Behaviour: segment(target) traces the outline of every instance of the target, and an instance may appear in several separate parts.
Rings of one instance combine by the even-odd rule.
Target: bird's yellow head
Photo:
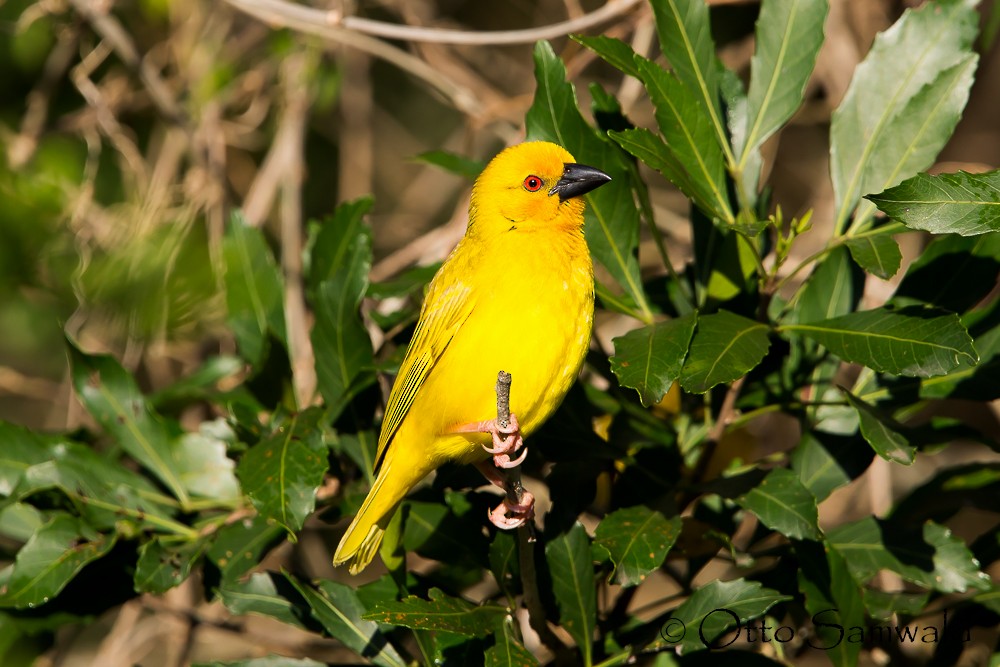
[[[506,148],[491,161],[477,179],[472,194],[470,222],[470,232],[497,233],[521,228],[526,230],[555,227],[559,228],[568,227],[579,228],[583,222],[582,214],[584,205],[581,196],[611,180],[609,176],[600,170],[576,163],[572,155],[562,147],[548,142],[527,142]]]

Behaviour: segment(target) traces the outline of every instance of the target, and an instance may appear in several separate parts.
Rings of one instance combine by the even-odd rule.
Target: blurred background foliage
[[[68,432],[92,425],[74,396],[64,333],[88,350],[112,353],[152,397],[212,359],[236,352],[236,340],[228,326],[223,277],[224,231],[233,209],[241,208],[250,227],[262,229],[285,281],[285,311],[296,387],[270,387],[272,393],[292,392],[305,405],[317,386],[306,344],[313,317],[305,308],[303,252],[311,233],[303,221],[327,217],[338,203],[372,194],[373,283],[384,283],[380,297],[414,295],[430,273],[410,269],[441,261],[464,230],[470,174],[502,146],[524,139],[523,121],[535,88],[531,42],[512,45],[418,43],[382,39],[358,45],[342,35],[311,35],[246,13],[255,3],[190,0],[95,1],[85,0],[6,0],[0,8],[0,276],[0,419],[38,430]],[[804,259],[822,245],[834,208],[828,165],[830,115],[876,35],[917,2],[897,0],[833,0],[826,35],[802,108],[764,152],[774,197],[790,219],[812,208],[815,230],[793,247],[791,261]],[[60,665],[109,664],[141,654],[145,664],[176,664],[178,657],[237,658],[274,647],[333,661],[342,655],[333,643],[254,620],[232,627],[224,610],[183,587],[119,614],[64,630],[43,660]],[[601,3],[576,1],[373,0],[321,8],[393,23],[487,31],[545,26],[594,11]],[[966,113],[933,171],[982,171],[1000,165],[1000,130],[994,110],[1000,95],[1000,58],[993,39],[1000,21],[995,2],[982,3],[982,59]],[[587,110],[587,82],[597,82],[616,94],[631,121],[654,128],[653,110],[641,86],[566,37],[552,40]],[[722,62],[744,76],[749,70],[757,1],[710,0],[713,32]],[[648,178],[655,219],[678,264],[692,254],[688,200],[662,178]],[[329,526],[315,522],[267,558],[272,571],[286,563],[312,576],[332,578]],[[790,427],[786,421],[762,420],[721,443],[716,468],[733,459],[756,460],[773,452]],[[658,55],[650,9],[643,2],[585,32],[619,37],[644,54]],[[414,316],[392,300],[387,308],[364,303],[382,330],[400,333]],[[634,321],[604,311],[596,324],[597,346],[610,352],[611,339],[634,327]],[[910,488],[934,472],[922,459],[891,480],[899,488]],[[1000,439],[995,406],[959,415]],[[191,432],[208,419],[205,406],[183,403],[177,419]],[[894,282],[867,280],[865,303],[882,304],[902,275]],[[659,272],[657,252],[644,234],[639,255],[645,273]],[[868,498],[845,494],[833,512],[866,513]],[[918,254],[925,240],[912,234],[901,240],[905,266]],[[439,150],[470,158],[442,171]],[[469,515],[462,496],[448,496],[456,517]],[[572,486],[571,467],[548,483]],[[554,516],[572,521],[581,508],[571,507]],[[232,391],[246,378],[223,372]],[[658,408],[675,413],[676,394]],[[168,412],[171,398],[165,394],[157,405]],[[167,648],[179,638],[186,652]]]

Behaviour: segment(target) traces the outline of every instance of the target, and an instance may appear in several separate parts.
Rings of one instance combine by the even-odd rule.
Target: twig
[[[692,482],[696,484],[701,482],[707,470],[719,442],[725,433],[727,424],[735,416],[735,405],[746,377],[744,376],[735,381],[729,386],[719,413],[706,438],[706,443],[692,477]]]
[[[518,553],[523,592],[523,602],[528,612],[529,624],[538,635],[543,644],[559,656],[564,656],[567,652],[567,647],[553,632],[548,626],[538,587],[534,556],[535,532],[534,519],[528,519],[518,530],[519,549]],[[509,404],[512,375],[504,371],[499,371],[496,386],[498,426],[505,427],[510,424],[510,409]],[[524,491],[519,466],[501,471],[505,479],[504,488],[508,501],[520,505]]]
[[[505,31],[467,31],[392,24],[354,16],[345,16],[338,10],[321,10],[290,3],[285,0],[226,0],[231,4],[246,12],[264,18],[261,14],[266,13],[270,21],[297,28],[310,24],[318,29],[329,30],[338,28],[360,34],[397,40],[458,45],[506,45],[530,43],[540,40],[558,38],[574,32],[580,32],[610,20],[639,4],[642,0],[611,0],[597,10],[579,17],[553,24],[529,29]]]

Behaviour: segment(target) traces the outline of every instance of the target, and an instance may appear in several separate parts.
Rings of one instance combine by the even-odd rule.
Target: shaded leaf
[[[207,399],[217,394],[216,386],[220,381],[234,376],[244,368],[244,363],[239,357],[222,355],[211,357],[203,361],[196,371],[147,396],[147,400],[157,409],[178,404],[184,404]]]
[[[0,535],[22,543],[28,541],[42,526],[47,521],[43,513],[33,506],[25,503],[12,502],[4,505],[0,511]]]
[[[442,150],[435,150],[422,153],[415,156],[415,160],[438,167],[453,174],[473,180],[485,169],[486,163]]]
[[[183,473],[179,453],[173,439],[180,427],[170,427],[153,413],[132,377],[113,357],[106,355],[88,355],[80,350],[69,340],[72,379],[76,392],[87,411],[115,440],[126,452],[154,474],[185,507],[190,502],[189,492],[182,480]]]
[[[626,74],[638,78],[639,74],[635,59],[635,52],[631,46],[619,39],[602,35],[571,35],[572,39],[590,49],[611,65]]]
[[[793,539],[818,539],[820,535],[816,499],[802,483],[795,472],[780,467],[770,471],[765,479],[744,495],[737,499],[738,504],[752,512],[767,526]]]
[[[707,201],[704,193],[699,192],[698,186],[688,173],[684,166],[674,153],[659,136],[644,128],[634,128],[621,131],[609,131],[608,136],[616,142],[621,148],[661,174],[680,189],[688,198],[702,202]]]
[[[636,256],[640,222],[639,213],[628,185],[630,168],[620,150],[587,124],[579,110],[573,85],[566,81],[566,68],[547,42],[539,42],[534,49],[535,72],[537,88],[533,103],[526,115],[528,140],[546,140],[554,142],[568,149],[577,161],[599,168],[612,177],[612,182],[586,195],[585,224],[586,239],[594,258],[606,268],[643,314],[651,312],[642,285]]]
[[[439,589],[431,587],[428,601],[415,596],[410,596],[400,601],[388,601],[377,604],[372,611],[364,615],[365,619],[421,630],[433,630],[444,631],[470,637],[481,637],[492,633],[496,623],[508,613],[505,608],[493,605],[477,606],[463,599],[449,596]]]
[[[251,574],[247,580],[242,582],[233,580],[226,582],[217,591],[225,607],[234,615],[255,614],[274,618],[282,622],[305,630],[305,627],[296,615],[296,609],[290,600],[280,594],[271,573],[260,572]]]
[[[316,589],[302,583],[287,573],[286,577],[308,603],[314,618],[322,624],[327,633],[376,665],[395,667],[404,667],[406,663],[374,622],[370,620],[364,614],[364,609],[354,590],[350,586],[327,580],[318,581]]]
[[[721,309],[718,313],[699,316],[696,330],[681,372],[680,383],[686,390],[696,393],[704,393],[717,384],[734,381],[749,372],[762,360],[770,345],[767,326],[763,324]]]
[[[845,97],[832,116],[831,135],[831,171],[834,185],[836,218],[839,223],[847,219],[862,194],[883,190],[892,173],[900,180],[924,167],[910,164],[933,159],[950,133],[936,132],[933,136],[923,135],[920,150],[915,152],[911,125],[919,125],[942,109],[929,96],[922,108],[909,108],[912,118],[903,118],[903,112],[912,98],[947,70],[967,61],[970,45],[978,27],[972,0],[944,0],[915,10],[907,10],[893,26],[877,36],[869,53],[855,71]],[[873,168],[876,146],[884,146],[890,153],[877,159],[877,169]],[[948,109],[962,109],[953,95],[948,97]],[[907,134],[902,134],[900,119],[907,124]],[[906,172],[898,168],[903,161],[910,167]],[[879,104],[871,104],[872,99],[882,100]]]
[[[973,362],[979,359],[968,333],[956,315],[928,309],[916,308],[891,309],[883,307],[849,314],[819,322],[781,325],[781,330],[798,332],[817,341],[843,360],[864,365],[877,371],[910,376],[928,377],[945,374],[956,367],[963,358]]]
[[[873,406],[867,403],[845,390],[844,393],[849,403],[857,410],[860,421],[860,429],[864,438],[872,447],[878,455],[887,460],[908,465],[913,462],[917,449],[911,445],[905,435],[901,431],[903,427],[888,416],[883,414]]]
[[[512,594],[519,584],[519,567],[518,540],[515,533],[506,531],[497,531],[489,547],[489,559],[490,569],[501,589]]]
[[[279,269],[261,231],[248,225],[240,212],[233,212],[223,240],[224,278],[228,316],[227,321],[236,338],[241,355],[254,366],[260,365],[266,355],[269,338],[273,337],[282,342],[286,342],[283,299],[283,280]]]
[[[836,551],[816,542],[802,542],[794,545],[800,568],[797,574],[799,589],[805,596],[805,606],[813,622],[815,635],[805,640],[811,648],[824,651],[834,665],[841,667],[852,667],[856,665],[861,646],[860,642],[845,641],[844,628],[864,625],[865,611],[861,588],[849,575],[844,558]]]
[[[139,550],[139,556],[134,576],[135,591],[139,592],[162,594],[186,580],[190,575],[192,569],[200,560],[208,545],[204,540],[180,543],[169,543],[162,538],[156,538],[143,544]]]
[[[314,509],[316,492],[328,467],[327,449],[313,419],[303,418],[304,412],[278,427],[275,432],[250,448],[240,460],[237,471],[245,492],[262,515],[274,519],[293,534],[301,528],[305,519]]]
[[[233,522],[220,528],[217,532],[207,555],[219,570],[221,575],[220,587],[225,587],[230,585],[260,563],[263,557],[284,535],[284,530],[276,522],[259,515]]]
[[[44,462],[51,457],[51,449],[59,440],[47,437],[20,426],[0,421],[0,478],[0,496],[10,495],[26,470],[33,465]]]
[[[332,420],[363,389],[375,381],[372,343],[359,313],[360,303],[368,288],[368,279],[372,258],[370,229],[364,223],[364,217],[373,203],[369,197],[340,205],[332,217],[324,222],[317,233],[310,252],[311,262],[309,281],[313,295],[316,320],[310,334],[315,355],[318,385]]]
[[[659,402],[679,376],[697,320],[696,314],[692,313],[682,317],[637,329],[614,339],[615,355],[611,357],[611,368],[621,385],[636,389],[643,405],[648,406]]]
[[[946,308],[955,312],[962,313],[977,304],[993,289],[1000,274],[1000,234],[985,234],[972,237],[965,237],[955,234],[948,234],[934,238],[909,267],[893,297],[893,303],[902,306],[916,303]],[[981,355],[983,351],[977,346]]]
[[[115,544],[116,536],[97,533],[77,518],[59,513],[38,530],[18,552],[9,580],[0,587],[0,608],[9,607],[20,609],[36,607],[46,603],[63,589],[87,564],[104,556]]]
[[[484,667],[533,667],[539,664],[533,654],[518,641],[514,624],[514,619],[508,614],[500,621],[498,630],[494,636],[495,640],[494,646],[485,652]]]
[[[888,279],[895,275],[899,268],[902,257],[898,244],[892,236],[887,234],[880,234],[847,239],[846,245],[855,261],[866,271],[884,280]]]
[[[825,500],[834,490],[851,482],[866,471],[874,456],[872,449],[859,438],[838,436],[820,431],[805,431],[800,442],[792,453],[792,466],[799,476],[801,482],[819,502]]]
[[[827,257],[817,264],[814,270],[806,280],[797,297],[795,315],[798,322],[813,322],[847,314],[855,309],[860,300],[865,276],[851,261],[848,250],[843,247],[837,247],[830,252]]]
[[[552,579],[552,590],[560,611],[559,619],[562,626],[575,640],[582,654],[584,665],[592,665],[592,647],[596,618],[596,592],[594,571],[590,548],[590,541],[584,528],[580,523],[575,523],[570,530],[549,541],[545,548],[546,559]]]
[[[737,624],[737,618],[740,624],[762,615],[776,603],[792,598],[765,587],[757,582],[749,582],[743,578],[730,581],[714,581],[698,589],[671,614],[672,618],[681,620],[688,629],[681,641],[673,644],[685,653],[713,647],[713,642],[727,630]],[[708,643],[707,647],[702,644],[702,635]]]
[[[596,529],[594,544],[607,551],[615,567],[612,577],[614,583],[627,587],[638,585],[652,572],[660,567],[681,532],[681,519],[677,515],[668,520],[662,514],[643,505],[616,510],[604,517]]]
[[[879,521],[872,517],[865,517],[859,520],[839,526],[827,532],[828,543],[844,557],[853,579],[863,585],[880,570],[885,569],[898,573],[903,579],[940,592],[963,592],[970,588],[985,590],[990,586],[990,577],[979,570],[978,564],[963,542],[943,526],[930,521],[923,524],[922,536],[909,530],[909,526],[898,526]]]
[[[968,236],[1000,231],[1000,170],[979,174],[971,174],[963,172],[935,176],[921,173],[876,195],[866,197],[888,216],[912,228],[924,230],[939,234],[952,233]]]

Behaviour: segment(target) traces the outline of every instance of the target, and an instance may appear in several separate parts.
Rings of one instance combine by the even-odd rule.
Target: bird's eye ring
[[[543,186],[543,180],[539,177],[534,175],[530,175],[524,179],[523,185],[524,189],[530,192],[538,192]]]

